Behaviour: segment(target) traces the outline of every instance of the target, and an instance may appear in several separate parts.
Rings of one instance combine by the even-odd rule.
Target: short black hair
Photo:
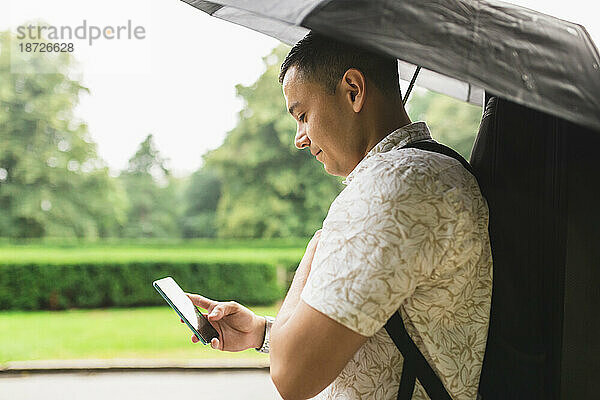
[[[395,58],[383,55],[318,34],[311,31],[302,39],[294,45],[282,63],[279,78],[280,85],[282,84],[286,73],[291,66],[296,66],[302,75],[307,79],[322,85],[330,94],[334,94],[338,83],[348,69],[355,68],[359,70],[379,88],[386,95],[400,94],[398,70],[397,62]]]

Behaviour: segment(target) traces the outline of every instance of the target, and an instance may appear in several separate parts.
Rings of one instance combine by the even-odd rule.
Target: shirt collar
[[[395,130],[382,139],[379,143],[372,148],[347,177],[343,182],[344,184],[348,185],[357,173],[363,170],[366,166],[365,161],[377,154],[387,152],[393,149],[401,148],[409,144],[414,142],[428,139],[432,139],[429,129],[425,122],[420,121],[406,125]]]

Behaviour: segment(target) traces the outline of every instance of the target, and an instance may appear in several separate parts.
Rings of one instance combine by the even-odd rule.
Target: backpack
[[[598,203],[600,196],[600,180],[598,154],[600,147],[600,133],[565,120],[486,93],[486,104],[470,161],[482,193],[489,205],[489,229],[494,271],[490,322],[478,393],[485,400],[526,399],[530,400],[581,399],[597,398],[600,391],[600,291],[597,286],[600,281],[600,237]],[[451,399],[406,332],[397,313],[387,322],[394,326],[388,332],[408,362],[418,366],[401,378],[401,383],[415,381],[410,375],[416,375],[432,400]],[[413,391],[399,390],[399,399],[409,399]]]
[[[489,209],[489,229],[494,271],[489,331],[480,380],[479,391],[484,400],[525,399],[529,400],[584,399],[598,398],[600,391],[600,291],[597,286],[600,281],[600,238],[598,202],[600,195],[600,180],[598,154],[600,147],[600,132],[486,93],[485,108],[470,160]]]

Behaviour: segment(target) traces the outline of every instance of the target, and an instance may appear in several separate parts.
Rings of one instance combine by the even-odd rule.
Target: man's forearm
[[[289,290],[279,311],[273,328],[276,329],[284,325],[291,316],[292,315],[300,300],[302,291],[307,281],[310,270],[310,264],[301,263],[297,269]]]
[[[301,294],[310,272],[310,265],[306,266],[301,263],[296,272],[289,290],[272,326],[271,333],[271,349],[270,354],[271,370],[271,377],[281,396],[286,400],[305,399],[311,397],[304,391],[309,387],[305,385],[295,385],[305,380],[297,374],[305,369],[305,362],[298,358],[299,338],[293,331],[298,328],[297,316],[300,311]],[[311,390],[310,394],[315,394],[319,391]]]
[[[305,348],[306,339],[297,334],[298,322],[296,317],[301,309],[301,294],[306,284],[310,272],[313,259],[320,236],[319,230],[309,243],[306,251],[296,271],[293,281],[274,322],[270,333],[271,343],[270,359],[271,363],[271,377],[281,395],[287,399],[306,398],[304,391],[298,391],[294,385],[290,385],[288,381],[299,382],[303,379],[296,379],[296,372],[305,370],[304,363],[300,362],[296,371],[288,369],[295,365],[294,360],[298,361],[297,357],[299,348]]]

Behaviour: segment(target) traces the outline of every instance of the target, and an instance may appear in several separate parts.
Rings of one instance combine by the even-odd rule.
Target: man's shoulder
[[[458,181],[470,178],[470,173],[455,159],[438,153],[412,148],[395,148],[383,153],[378,153],[366,160],[360,171],[355,176],[350,185],[357,187],[369,188],[371,192],[392,195],[408,190],[413,190],[415,185],[421,185],[428,182],[451,182],[454,187]]]
[[[461,165],[459,161],[449,156],[436,152],[410,147],[406,148],[402,147],[396,147],[384,153],[377,154],[378,157],[373,157],[373,162],[379,164],[379,163],[387,167],[391,170],[409,170],[414,173],[431,174],[437,174],[453,166]]]

